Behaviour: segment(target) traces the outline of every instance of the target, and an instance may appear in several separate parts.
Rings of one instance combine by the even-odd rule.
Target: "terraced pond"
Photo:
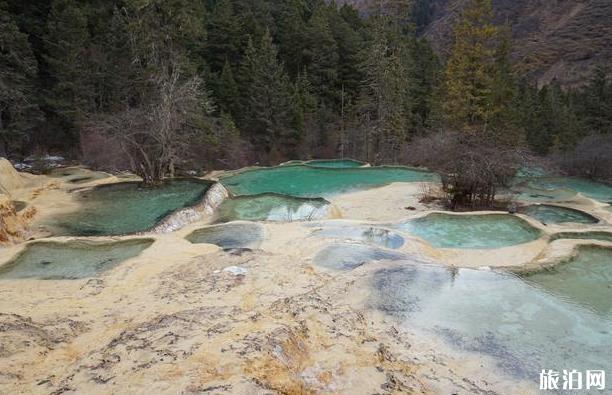
[[[45,224],[51,228],[56,235],[92,236],[101,235],[118,235],[134,233],[148,230],[167,215],[176,210],[196,204],[210,186],[210,182],[195,180],[177,180],[168,182],[158,187],[146,187],[139,183],[128,182],[102,186],[89,190],[77,193],[77,199],[81,206],[78,210],[48,220]]]
[[[313,261],[316,265],[330,269],[337,270],[351,270],[369,262],[384,260],[398,260],[405,259],[406,255],[393,251],[389,251],[381,248],[363,245],[353,244],[339,244],[329,245],[319,252],[314,256]]]
[[[593,224],[599,222],[598,219],[588,214],[581,211],[559,206],[549,205],[533,205],[522,208],[521,212],[538,220],[544,224],[571,223]]]
[[[0,268],[0,279],[24,279],[28,278],[47,279],[76,279],[94,276],[98,273],[109,269],[128,259],[135,257],[152,244],[153,239],[138,239],[132,240],[108,243],[97,243],[83,240],[64,243],[56,242],[36,242],[27,246],[24,251]]]
[[[491,357],[502,371],[509,376],[538,382],[538,374],[543,368],[562,369],[566,366],[583,371],[587,369],[600,369],[610,371],[612,367],[612,313],[612,297],[609,285],[612,278],[611,252],[602,253],[585,250],[572,262],[554,271],[523,278],[514,275],[466,269],[453,270],[445,267],[407,264],[403,266],[376,271],[371,283],[373,292],[369,303],[371,307],[392,316],[412,331],[427,336],[435,335],[453,349],[473,356],[484,355]]]
[[[603,202],[612,201],[612,185],[597,182],[584,179],[567,177],[558,177],[556,178],[537,178],[530,181],[529,184],[532,187],[547,191],[551,193],[562,193],[564,189],[578,192],[590,198]]]
[[[482,249],[489,249],[506,247],[534,241],[540,237],[541,232],[523,220],[515,216],[504,214],[467,215],[455,215],[439,213],[434,213],[420,218],[409,220],[393,227],[423,239],[433,246],[439,248]]]
[[[213,244],[225,249],[256,248],[261,244],[264,238],[264,230],[262,225],[253,223],[229,223],[225,224],[212,226],[196,230],[187,236],[187,240],[196,244],[202,243]]]
[[[437,179],[436,175],[432,173],[415,169],[400,167],[333,168],[328,168],[299,165],[289,165],[270,168],[249,170],[222,178],[220,182],[235,195],[256,195],[266,193],[273,193],[299,197],[325,197],[344,192],[381,186],[395,182],[433,181]]]
[[[242,196],[225,200],[220,206],[217,211],[217,222],[227,222],[240,220],[251,221],[261,221],[284,222],[301,221],[322,219],[328,216],[330,208],[329,202],[321,198],[299,198],[275,194],[267,193],[254,196]]]
[[[362,242],[376,245],[385,248],[396,249],[400,247],[404,244],[404,238],[395,232],[381,228],[366,226],[344,225],[326,225],[314,231],[313,235],[317,237],[329,238],[353,241]]]

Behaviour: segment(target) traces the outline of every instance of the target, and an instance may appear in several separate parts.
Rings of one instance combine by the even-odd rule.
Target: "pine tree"
[[[31,131],[41,120],[42,116],[38,108],[33,84],[37,75],[37,62],[31,49],[26,35],[20,32],[13,17],[6,9],[5,5],[0,2],[0,156],[6,156],[8,152],[21,149],[24,142],[29,138]]]
[[[216,96],[220,111],[234,115],[238,112],[238,98],[239,96],[238,87],[233,76],[232,68],[228,60],[226,61],[217,85],[217,92]]]
[[[454,28],[451,54],[446,66],[445,79],[445,96],[444,109],[448,125],[453,129],[469,132],[484,131],[492,115],[491,97],[492,91],[493,67],[495,59],[495,50],[493,46],[493,41],[497,33],[497,29],[492,23],[492,9],[491,0],[471,0]]]
[[[334,89],[337,85],[339,56],[338,55],[338,46],[331,30],[328,18],[328,6],[320,6],[315,9],[308,23],[308,44],[304,51],[304,56],[309,78],[319,97],[321,97],[322,101],[330,107],[337,103],[339,95]]]
[[[583,94],[578,96],[578,102],[580,106],[590,133],[610,133],[612,130],[612,82],[608,81],[606,69],[602,67],[598,67],[589,83],[583,90]]]
[[[385,18],[378,18],[374,39],[365,52],[365,60],[362,66],[366,77],[358,104],[361,121],[364,128],[365,160],[373,160],[377,163],[386,162],[394,163],[401,148],[407,137],[407,132],[409,121],[409,97],[409,83],[406,66],[403,61],[405,57],[402,51],[406,49],[401,46],[391,47],[385,27]],[[379,157],[372,157],[370,153],[374,153]]]
[[[292,90],[289,78],[277,57],[277,50],[273,43],[270,33],[266,31],[259,46],[255,47],[250,40],[246,53],[246,65],[250,78],[247,90],[246,112],[247,116],[242,128],[247,131],[251,140],[256,146],[269,152],[276,146],[284,145],[290,148],[296,146],[299,138],[292,122],[295,118],[296,107],[293,99]]]
[[[90,98],[93,94],[88,74],[87,55],[87,50],[89,43],[89,34],[87,30],[87,20],[83,12],[74,0],[55,0],[52,5],[47,26],[47,32],[44,39],[46,50],[45,59],[53,82],[46,99],[51,112],[59,116],[63,126],[74,131],[76,122],[82,117],[83,113],[88,107]],[[73,133],[72,138],[76,140],[76,134]]]
[[[207,37],[205,48],[205,57],[206,63],[210,66],[212,73],[220,73],[225,66],[226,62],[235,67],[238,63],[240,58],[239,29],[237,18],[235,14],[231,0],[219,0],[215,5],[207,19],[206,27]]]

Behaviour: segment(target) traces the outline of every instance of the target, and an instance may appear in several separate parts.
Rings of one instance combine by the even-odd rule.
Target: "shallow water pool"
[[[369,306],[396,318],[412,331],[423,332],[437,337],[459,352],[483,354],[494,358],[499,368],[510,376],[537,382],[542,369],[612,370],[612,317],[610,313],[612,298],[598,297],[610,294],[609,283],[576,273],[546,273],[547,279],[527,280],[510,274],[464,269],[455,270],[438,266],[408,264],[401,267],[378,270],[370,281],[373,290]],[[581,292],[557,294],[552,290],[558,286],[563,290],[563,283],[571,290],[580,284]],[[584,306],[584,300],[599,304],[598,310]],[[605,278],[610,278],[612,266],[605,268]],[[583,292],[593,295],[597,299],[583,299]]]
[[[366,163],[350,159],[330,159],[328,160],[311,160],[304,163],[309,166],[331,168],[357,168],[362,166]]]
[[[562,299],[568,303],[575,303],[596,313],[606,315],[612,315],[612,250],[595,246],[580,246],[577,255],[566,262],[555,266],[545,271],[524,276],[524,280]]]
[[[299,197],[325,197],[344,192],[381,186],[395,182],[433,181],[437,179],[436,175],[432,173],[415,169],[400,167],[333,168],[326,168],[298,165],[289,165],[270,168],[250,170],[222,178],[221,183],[225,186],[235,195],[253,195],[265,193],[274,193]]]
[[[586,232],[560,232],[555,234],[551,236],[551,241],[562,239],[571,239],[590,240],[594,240],[607,241],[612,242],[612,232],[600,231],[588,231]]]
[[[380,248],[356,244],[334,244],[324,248],[315,255],[313,260],[316,265],[330,269],[339,270],[352,270],[368,262],[384,260],[397,260],[406,259],[405,255],[398,252],[385,250]]]
[[[111,268],[126,260],[138,255],[153,243],[153,239],[139,239],[126,241],[107,243],[97,243],[85,241],[76,241],[64,243],[56,242],[36,242],[27,246],[24,251],[8,263],[0,268],[0,279],[23,279],[27,278],[50,279],[76,279],[94,276],[98,273]]]
[[[554,178],[536,178],[529,182],[530,186],[543,189],[550,191],[561,190],[571,190],[579,192],[588,197],[599,201],[606,202],[612,200],[612,185],[579,178],[565,177],[558,177]]]
[[[77,198],[82,205],[77,211],[52,218],[45,223],[52,229],[54,234],[61,235],[91,236],[96,235],[117,235],[134,233],[148,230],[167,215],[176,210],[196,204],[212,183],[198,180],[174,180],[157,187],[148,187],[138,183],[128,182],[101,186],[96,188],[78,193]]]
[[[204,243],[216,245],[224,249],[257,248],[262,242],[264,238],[264,231],[262,225],[253,223],[229,223],[225,224],[212,226],[196,230],[187,236],[187,240],[195,244]]]
[[[254,196],[241,196],[225,200],[218,209],[217,214],[217,222],[227,222],[240,220],[249,221],[262,221],[285,222],[301,221],[322,219],[328,216],[329,212],[329,202],[320,198],[299,198],[275,194],[262,194]]]
[[[559,206],[549,205],[531,205],[521,209],[521,212],[540,221],[545,224],[568,223],[576,223],[591,224],[599,222],[598,219],[588,214],[581,211]]]
[[[434,247],[441,248],[476,249],[487,249],[500,248],[534,241],[540,237],[541,232],[523,220],[513,215],[501,214],[467,215],[457,215],[434,213],[420,218],[409,220],[394,227],[402,231],[412,234],[425,240]]]
[[[331,238],[369,243],[386,248],[396,249],[400,247],[404,244],[404,238],[392,231],[386,229],[366,226],[336,225],[326,225],[319,229],[314,231],[313,234],[318,237]]]

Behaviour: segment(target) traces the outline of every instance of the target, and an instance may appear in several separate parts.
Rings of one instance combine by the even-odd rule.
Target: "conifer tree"
[[[0,156],[6,156],[8,152],[19,149],[22,143],[30,137],[31,130],[35,127],[42,117],[37,105],[37,100],[35,94],[34,83],[37,73],[37,63],[28,41],[26,35],[20,32],[13,17],[7,10],[4,4],[0,2]]]
[[[87,50],[89,43],[89,35],[87,29],[87,20],[83,11],[74,0],[54,0],[51,9],[47,26],[47,32],[44,39],[46,51],[45,59],[53,82],[49,92],[47,93],[46,102],[51,111],[59,117],[63,126],[74,131],[76,122],[82,117],[83,113],[88,107],[92,92],[92,88],[89,83],[87,59]],[[73,132],[72,138],[76,139],[76,132]]]
[[[339,57],[338,54],[338,46],[332,32],[329,22],[328,16],[329,10],[327,6],[320,6],[315,9],[308,23],[308,44],[304,52],[305,61],[307,65],[308,75],[312,84],[318,95],[323,99],[324,103],[332,107],[335,102],[337,102],[338,95],[333,88],[337,86]]]
[[[258,147],[269,151],[276,145],[284,143],[288,146],[295,146],[300,138],[291,122],[295,119],[296,108],[293,98],[291,84],[282,64],[278,61],[276,48],[272,41],[273,40],[268,30],[262,38],[258,48],[250,40],[245,55],[246,65],[250,78],[247,90],[246,111],[248,115],[247,121],[243,126],[248,132],[250,138]]]
[[[493,41],[497,33],[497,29],[492,23],[492,9],[491,0],[472,0],[453,29],[453,43],[450,57],[447,62],[445,77],[445,96],[444,109],[448,125],[454,129],[469,132],[482,131],[486,129],[492,115],[491,96],[492,90],[493,70],[495,50],[493,46]]]

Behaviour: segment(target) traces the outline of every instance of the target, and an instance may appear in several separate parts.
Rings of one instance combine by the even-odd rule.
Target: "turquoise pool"
[[[458,353],[459,360],[467,353],[491,357],[499,369],[511,378],[519,378],[537,383],[542,369],[560,370],[569,367],[583,371],[602,369],[612,372],[612,314],[612,299],[609,286],[612,274],[611,255],[606,254],[607,266],[593,261],[594,257],[587,254],[581,258],[588,265],[593,262],[592,268],[563,269],[529,278],[494,272],[409,264],[377,271],[372,278],[369,306],[396,319],[399,325],[414,333],[437,337]]]
[[[409,182],[437,180],[437,176],[432,173],[415,169],[400,167],[333,168],[327,168],[297,165],[288,165],[271,168],[249,170],[222,178],[221,183],[225,186],[235,195],[254,195],[266,193],[274,193],[299,197],[324,197],[344,192],[381,186],[395,182]]]
[[[76,197],[82,205],[77,211],[55,217],[45,223],[57,235],[93,236],[98,235],[117,235],[134,233],[148,230],[167,215],[176,210],[196,204],[212,183],[198,180],[176,180],[169,181],[158,187],[148,187],[138,183],[128,182],[102,186],[77,193]]]
[[[329,210],[329,202],[321,198],[299,198],[275,194],[268,193],[264,194],[251,196],[240,196],[225,200],[220,206],[217,211],[217,222],[228,222],[240,220],[249,221],[261,221],[284,222],[302,221],[323,219],[328,216]]]
[[[480,249],[491,249],[516,245],[536,240],[540,237],[541,232],[523,220],[515,216],[506,214],[464,215],[455,215],[439,213],[434,213],[420,218],[409,220],[394,227],[400,230],[414,235],[423,239],[433,246],[439,248]]]
[[[559,206],[549,205],[531,205],[521,209],[520,212],[536,219],[545,224],[572,223],[593,224],[599,222],[598,219],[588,214],[581,211]]]
[[[612,185],[607,184],[584,179],[567,177],[558,177],[556,178],[537,178],[530,181],[529,185],[533,187],[550,191],[561,190],[571,190],[579,192],[588,197],[603,202],[607,202],[612,200]]]
[[[132,240],[108,243],[97,243],[86,241],[74,241],[65,243],[55,242],[36,242],[27,246],[24,251],[11,261],[0,268],[0,279],[24,279],[28,278],[47,279],[77,279],[94,276],[100,272],[113,268],[122,262],[138,255],[153,243],[153,239],[138,239]]]

